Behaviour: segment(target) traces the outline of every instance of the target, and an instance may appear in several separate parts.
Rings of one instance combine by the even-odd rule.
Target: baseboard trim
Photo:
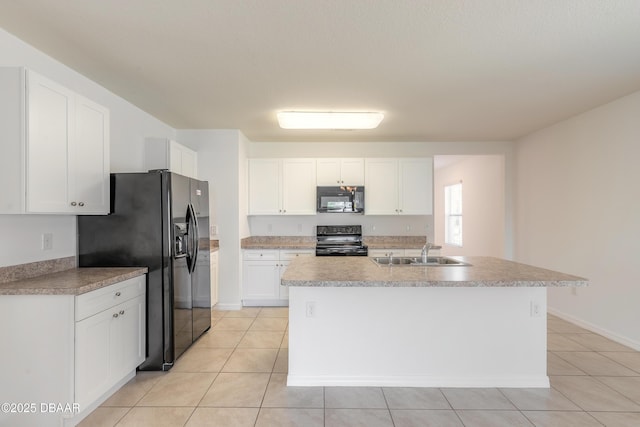
[[[287,386],[363,386],[386,387],[425,387],[438,388],[442,387],[465,388],[550,388],[549,378],[545,375],[535,376],[484,377],[454,377],[416,376],[300,376],[289,374],[287,378]]]
[[[640,342],[628,338],[603,328],[579,318],[550,307],[546,310],[553,315],[570,322],[590,331],[601,335],[618,343],[629,347],[637,351],[640,351]]]
[[[229,311],[236,310],[241,310],[242,308],[242,304],[224,304],[218,303],[213,307],[217,310]]]

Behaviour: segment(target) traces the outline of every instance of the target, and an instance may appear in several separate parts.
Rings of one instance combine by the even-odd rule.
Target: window
[[[462,247],[462,183],[452,185],[445,186],[445,243],[448,244]]]

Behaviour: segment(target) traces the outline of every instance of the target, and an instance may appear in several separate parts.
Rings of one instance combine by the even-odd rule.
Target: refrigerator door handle
[[[193,248],[193,260],[192,265],[193,263],[192,273],[195,272],[198,258],[199,250],[199,230],[198,219],[192,204],[190,206],[192,212],[193,228],[195,232],[193,237],[194,241]]]
[[[196,264],[198,256],[198,242],[199,244],[198,227],[197,218],[194,210],[192,204],[188,204],[187,219],[189,231],[189,237],[188,241],[190,242],[188,250],[187,260],[188,264],[189,272],[192,273],[196,270]]]

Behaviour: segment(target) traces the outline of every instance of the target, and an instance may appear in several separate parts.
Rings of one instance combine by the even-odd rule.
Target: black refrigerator
[[[211,320],[208,183],[163,170],[144,173],[111,173],[111,203],[110,214],[105,216],[78,216],[78,267],[133,266],[148,266],[146,298],[146,359],[139,370],[169,370],[179,356],[199,337],[211,327]]]

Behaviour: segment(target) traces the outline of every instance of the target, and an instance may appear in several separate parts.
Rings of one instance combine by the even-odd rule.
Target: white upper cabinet
[[[316,164],[315,159],[284,159],[282,163],[282,204],[283,214],[292,215],[316,215]]]
[[[109,110],[38,74],[20,67],[5,67],[0,69],[0,127],[3,155],[0,161],[0,178],[6,187],[0,195],[0,213],[105,214],[109,212]]]
[[[410,158],[404,159],[382,158],[367,158],[365,162],[366,181],[365,186],[365,214],[370,215],[433,215],[433,158]]]
[[[374,158],[376,159],[366,159],[365,164],[366,181],[365,182],[365,215],[385,215],[398,213],[398,163],[396,159]]]
[[[147,138],[145,141],[145,167],[147,170],[162,169],[167,169],[178,174],[197,179],[197,152],[187,147],[172,140],[164,138]]]
[[[281,160],[277,159],[249,159],[249,215],[278,215],[282,213],[281,196],[281,175],[280,170]]]
[[[314,215],[316,211],[316,164],[315,159],[249,159],[249,215]]]
[[[363,158],[325,158],[321,159],[317,159],[317,186],[328,186],[351,185],[351,186],[364,185],[365,181],[364,162]]]

